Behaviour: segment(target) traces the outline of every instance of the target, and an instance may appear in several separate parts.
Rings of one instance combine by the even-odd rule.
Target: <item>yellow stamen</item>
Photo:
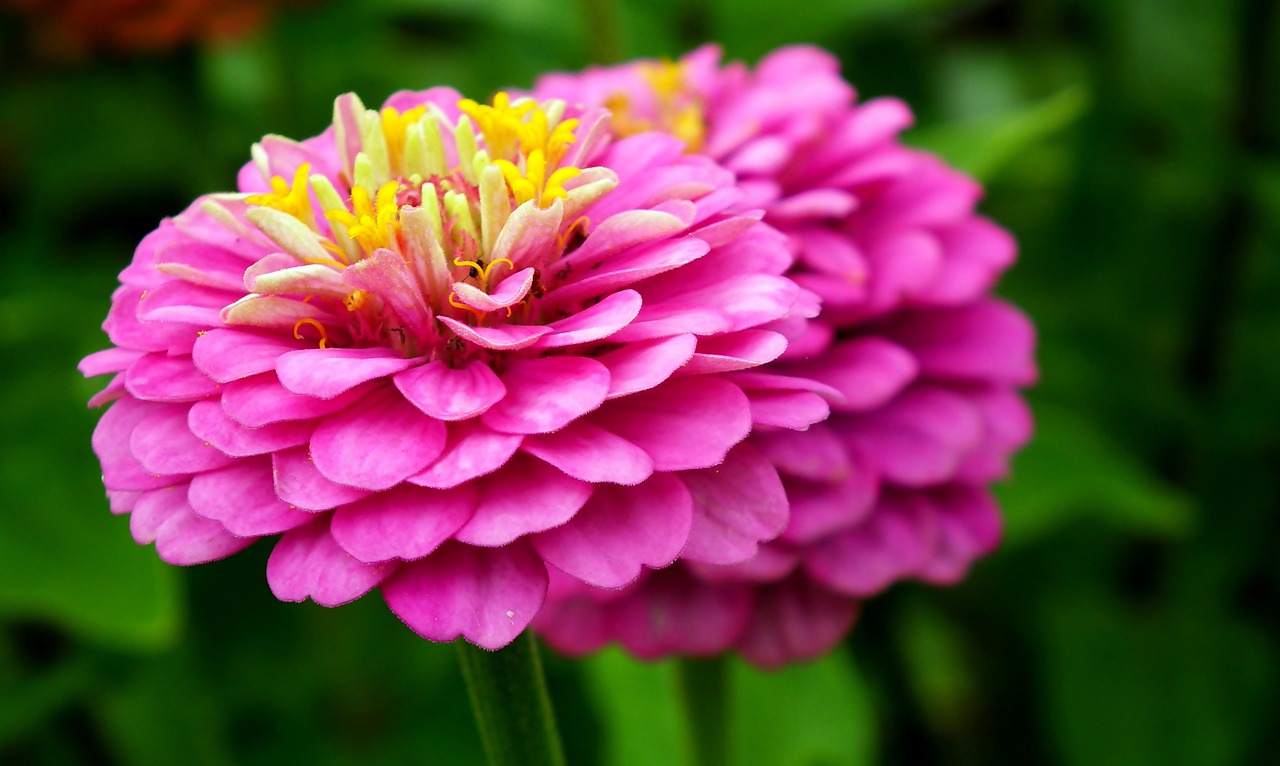
[[[306,222],[310,220],[311,210],[307,181],[310,171],[310,164],[304,163],[297,168],[291,185],[278,175],[270,180],[272,191],[268,193],[257,194],[247,197],[245,201],[250,204],[268,207],[284,212]]]
[[[328,347],[327,331],[321,323],[315,319],[310,317],[299,320],[295,325],[293,331],[293,335],[295,339],[300,340],[304,339],[300,331],[301,327],[306,326],[312,327],[319,333],[319,348],[324,349]]]
[[[388,149],[390,161],[393,169],[402,169],[408,127],[419,120],[425,112],[425,106],[418,106],[401,113],[393,107],[384,107],[380,114],[383,132]]]
[[[375,199],[371,201],[367,189],[360,185],[353,186],[351,198],[352,211],[342,210],[330,210],[325,213],[326,219],[346,226],[348,238],[356,242],[367,255],[380,248],[389,247],[395,242],[400,229],[399,218],[399,208],[396,201],[399,185],[397,181],[389,181],[378,189]]]
[[[363,290],[355,290],[344,297],[343,302],[349,312],[353,312],[357,311],[364,306],[367,300],[369,293]]]

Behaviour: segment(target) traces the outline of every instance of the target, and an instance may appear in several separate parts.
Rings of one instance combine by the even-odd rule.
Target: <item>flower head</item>
[[[704,47],[675,64],[644,63],[543,77],[534,92],[541,98],[582,94],[588,104],[626,104],[630,110],[613,127],[622,134],[655,129],[679,136],[738,173],[749,203],[765,209],[764,220],[785,233],[798,258],[789,276],[823,298],[818,319],[794,324],[789,348],[767,373],[816,380],[840,392],[830,418],[803,433],[762,427],[749,440],[781,473],[792,511],[787,530],[747,562],[728,566],[685,560],[619,591],[605,592],[558,578],[536,627],[561,650],[578,653],[615,640],[643,657],[740,651],[763,666],[815,656],[839,641],[852,626],[861,601],[904,578],[952,584],[999,541],[1000,518],[987,486],[1007,472],[1009,455],[1029,437],[1032,422],[1017,389],[1034,380],[1032,327],[1016,309],[988,295],[998,275],[1015,259],[1015,244],[1009,234],[973,212],[981,187],[926,153],[906,148],[897,136],[912,120],[906,105],[887,97],[858,104],[831,56],[812,48],[785,48],[766,57],[753,71],[736,64],[720,68],[716,49]],[[699,115],[701,124],[691,131],[667,105],[683,104],[681,115]],[[655,81],[653,66],[671,75]]]
[[[116,373],[95,404],[113,401],[93,435],[113,510],[130,513],[134,537],[173,564],[202,564],[276,535],[266,578],[279,599],[338,605],[378,587],[392,611],[424,637],[497,647],[520,633],[542,605],[550,570],[593,587],[617,588],[678,557],[722,565],[747,560],[785,525],[786,499],[775,467],[745,439],[758,424],[803,428],[827,415],[827,402],[808,388],[750,370],[781,355],[786,339],[775,330],[814,310],[808,294],[782,275],[792,264],[783,236],[753,217],[729,212],[743,198],[730,172],[661,133],[614,140],[603,128],[604,111],[499,96],[484,106],[442,88],[395,95],[377,112],[349,94],[336,100],[332,129],[301,143],[270,135],[255,146],[236,193],[206,196],[145,238],[124,272],[104,328],[116,347],[90,356],[80,366],[87,375]]]

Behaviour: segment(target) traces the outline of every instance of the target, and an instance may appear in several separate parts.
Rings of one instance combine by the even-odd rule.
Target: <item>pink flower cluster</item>
[[[111,403],[93,436],[113,512],[128,513],[134,538],[174,565],[210,562],[272,537],[267,582],[279,599],[340,605],[378,588],[390,609],[424,638],[500,648],[533,623],[557,648],[580,653],[616,640],[643,657],[739,650],[765,666],[820,653],[849,630],[860,600],[905,577],[952,583],[998,539],[999,518],[987,490],[1031,428],[1017,388],[1034,379],[1031,327],[1017,311],[987,295],[1015,252],[1010,236],[973,212],[979,187],[896,138],[911,116],[896,100],[857,104],[829,56],[812,49],[779,50],[753,70],[721,65],[710,47],[674,64],[645,63],[544,78],[530,95],[478,104],[446,88],[397,94],[373,111],[350,94],[337,99],[331,128],[301,143],[271,135],[255,146],[234,193],[208,195],[146,237],[123,273],[104,327],[114,346],[82,361],[84,374],[114,376],[93,404]]]
[[[614,640],[644,658],[735,650],[768,667],[825,652],[851,628],[860,602],[905,577],[949,585],[996,545],[1002,524],[987,486],[1007,474],[1009,457],[1031,434],[1031,417],[1017,390],[1035,380],[1033,328],[1019,311],[988,295],[999,274],[1015,260],[1015,243],[1005,231],[973,212],[982,190],[975,182],[897,139],[913,118],[902,101],[885,98],[858,103],[831,56],[811,48],[782,49],[767,57],[752,71],[738,64],[720,67],[718,50],[708,46],[671,65],[650,62],[543,77],[534,91],[538,97],[568,96],[620,110],[632,124],[684,132],[685,140],[734,171],[767,222],[786,234],[797,261],[789,276],[822,299],[822,313],[789,346],[770,371],[823,383],[839,392],[830,418],[804,432],[759,427],[749,440],[778,468],[789,498],[788,528],[749,562],[729,566],[684,560],[616,592],[583,588],[567,578],[554,578],[552,595],[534,624],[556,648],[578,654]]]

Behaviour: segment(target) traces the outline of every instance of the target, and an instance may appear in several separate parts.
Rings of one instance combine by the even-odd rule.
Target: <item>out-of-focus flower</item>
[[[261,537],[280,535],[267,565],[267,581],[279,599],[338,605],[379,587],[390,609],[422,636],[497,648],[521,633],[544,601],[549,569],[592,586],[615,589],[677,558],[723,565],[746,560],[786,525],[786,497],[774,465],[744,439],[758,425],[802,430],[829,413],[819,385],[752,371],[783,353],[785,336],[769,329],[817,312],[811,295],[781,275],[792,265],[783,235],[752,217],[726,212],[742,203],[731,173],[705,157],[685,154],[679,139],[656,133],[615,140],[604,128],[605,111],[498,97],[484,106],[443,88],[394,95],[380,112],[366,109],[352,94],[337,99],[333,128],[300,144],[274,135],[261,140],[239,177],[239,193],[206,196],[144,239],[122,277],[104,327],[115,347],[84,359],[83,373],[116,375],[94,404],[113,401],[93,435],[113,511],[130,513],[133,536],[172,564],[197,564],[235,553]]]
[[[617,132],[666,131],[734,170],[769,223],[786,233],[798,258],[791,277],[823,298],[821,316],[803,328],[769,372],[819,380],[844,394],[829,420],[803,433],[761,429],[749,441],[778,466],[790,500],[791,518],[785,533],[746,564],[714,567],[692,560],[647,576],[626,589],[605,592],[558,579],[535,627],[562,651],[581,654],[614,640],[642,657],[739,651],[765,667],[818,655],[848,633],[861,601],[905,577],[946,585],[962,579],[972,561],[995,547],[1002,524],[988,485],[1007,474],[1009,455],[1029,438],[1032,419],[1017,389],[1035,380],[1033,328],[1019,311],[988,295],[998,276],[1015,259],[1015,243],[1005,231],[973,212],[982,190],[976,183],[925,153],[905,147],[897,136],[913,119],[903,102],[885,97],[858,104],[831,56],[809,47],[782,49],[765,58],[753,72],[739,64],[720,67],[718,50],[708,46],[675,63],[649,62],[543,77],[534,93],[613,107]]]
[[[3,5],[29,18],[39,47],[49,55],[61,58],[75,58],[94,50],[107,50],[121,52],[156,52],[172,49],[194,41],[218,41],[240,37],[259,27],[274,8],[292,0],[3,0]]]

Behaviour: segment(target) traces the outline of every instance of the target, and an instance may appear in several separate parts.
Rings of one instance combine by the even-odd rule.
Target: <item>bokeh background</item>
[[[83,406],[96,387],[73,370],[78,358],[107,344],[99,329],[115,279],[141,237],[200,193],[230,188],[252,142],[268,132],[307,138],[326,126],[334,96],[353,89],[374,105],[395,90],[447,83],[480,98],[504,85],[527,86],[538,72],[633,56],[677,56],[705,41],[720,41],[728,57],[752,61],[778,45],[811,41],[835,51],[862,96],[902,95],[919,115],[908,141],[936,150],[989,185],[984,210],[1018,235],[1022,257],[1000,288],[1039,324],[1042,383],[1030,394],[1039,430],[1000,492],[1007,517],[1006,544],[949,591],[902,584],[867,604],[852,637],[827,659],[770,674],[733,666],[735,762],[752,766],[1046,764],[1063,766],[1265,764],[1280,751],[1280,400],[1280,11],[1268,0],[717,0],[699,6],[677,0],[218,0],[0,0],[0,764],[475,764],[483,761],[452,647],[418,640],[372,596],[337,610],[275,602],[263,577],[267,546],[189,571],[167,567],[130,540],[126,520],[109,515],[88,438],[97,415]],[[547,658],[561,726],[573,764],[680,764],[687,746],[670,664],[640,664],[611,651],[584,663]]]

